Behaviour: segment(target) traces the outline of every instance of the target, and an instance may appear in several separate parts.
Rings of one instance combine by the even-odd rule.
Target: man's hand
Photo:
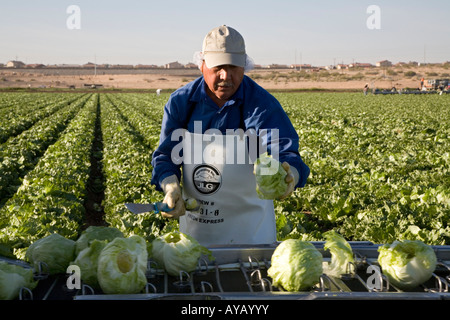
[[[295,185],[297,184],[299,177],[298,170],[297,172],[296,168],[290,166],[288,162],[283,162],[282,165],[283,169],[287,172],[287,174],[285,178],[285,182],[287,183],[287,189],[285,193],[278,199],[282,200],[285,199],[291,195],[293,193]]]
[[[178,178],[174,175],[173,175],[164,179],[161,184],[161,187],[165,195],[163,202],[167,204],[172,210],[168,212],[161,212],[162,216],[166,218],[173,218],[177,219],[181,216],[185,214],[185,206],[184,201],[182,197],[181,188],[179,184]]]

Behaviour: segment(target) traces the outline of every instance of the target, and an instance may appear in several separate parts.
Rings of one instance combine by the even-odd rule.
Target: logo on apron
[[[196,190],[202,194],[207,195],[213,194],[219,189],[221,185],[222,179],[220,172],[218,169],[211,165],[206,164],[202,164],[195,167],[193,171],[192,179],[194,183]]]

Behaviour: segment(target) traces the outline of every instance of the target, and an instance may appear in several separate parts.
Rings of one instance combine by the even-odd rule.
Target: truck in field
[[[450,79],[429,79],[424,82],[424,87],[428,90],[438,90],[442,91],[450,89],[449,88]]]

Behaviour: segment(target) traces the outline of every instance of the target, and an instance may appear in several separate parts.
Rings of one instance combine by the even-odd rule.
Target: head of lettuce
[[[75,255],[75,241],[66,238],[56,233],[53,233],[32,243],[27,250],[25,257],[33,266],[35,270],[39,270],[41,266],[41,263],[45,263],[44,272],[47,267],[49,275],[50,274],[66,273],[67,268],[73,260]]]
[[[147,260],[148,256],[146,242],[141,236],[134,235],[127,238],[116,238],[104,246],[98,258],[98,265],[97,270],[98,282],[103,292],[107,294],[131,294],[141,292],[145,287],[147,283],[146,275],[147,265]]]
[[[287,173],[280,162],[271,156],[266,152],[257,159],[254,164],[254,173],[256,180],[256,190],[259,198],[264,199],[271,200],[279,198],[285,194],[288,186],[285,180]]]
[[[199,260],[202,255],[207,255],[209,259],[213,259],[211,251],[199,244],[199,242],[194,238],[188,235],[178,231],[173,231],[158,237],[151,242],[151,256],[170,276],[179,276],[181,271],[190,272],[195,270],[198,265]]]
[[[431,278],[437,263],[437,257],[432,247],[418,240],[406,240],[402,241],[395,241],[391,244],[386,244],[378,248],[379,253],[378,257],[378,261],[382,269],[383,274],[385,274],[393,285],[403,290],[409,290],[422,284]]]
[[[274,286],[283,288],[288,291],[300,291],[305,290],[318,283],[323,272],[322,264],[323,260],[322,254],[309,242],[303,241],[296,239],[289,239],[280,243],[274,251],[271,260],[271,265],[268,271],[268,275],[272,278]]]

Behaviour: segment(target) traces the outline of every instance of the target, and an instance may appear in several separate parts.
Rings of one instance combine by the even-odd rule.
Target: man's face
[[[236,92],[243,79],[244,75],[244,69],[245,68],[231,65],[223,65],[214,67],[210,69],[207,67],[205,62],[203,62],[201,70],[204,77],[205,82],[210,92],[207,93],[211,94],[220,101],[224,103],[227,100]]]

